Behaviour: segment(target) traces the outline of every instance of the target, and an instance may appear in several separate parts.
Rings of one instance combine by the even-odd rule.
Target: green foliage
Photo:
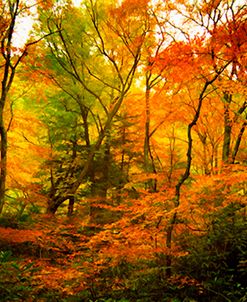
[[[39,18],[33,38],[42,43],[40,48],[34,41],[19,49],[11,48],[12,40],[6,40],[11,30],[1,32],[3,68],[10,68],[1,73],[4,77],[12,74],[8,86],[3,77],[2,110],[8,119],[2,117],[2,133],[6,124],[9,132],[17,131],[7,149],[23,150],[20,159],[25,156],[26,145],[33,148],[37,163],[42,162],[38,176],[42,185],[42,192],[47,198],[36,200],[42,196],[28,194],[32,181],[26,175],[32,175],[32,161],[19,164],[19,156],[7,163],[14,170],[8,182],[17,191],[1,188],[3,196],[7,191],[5,213],[0,218],[0,226],[11,229],[2,229],[1,246],[7,248],[0,251],[0,300],[7,301],[39,300],[44,301],[143,302],[162,301],[167,302],[198,301],[203,302],[246,301],[246,272],[247,230],[245,209],[236,204],[246,193],[246,175],[244,167],[237,166],[233,168],[224,167],[218,158],[220,149],[230,152],[237,137],[242,139],[243,132],[237,132],[240,125],[244,131],[246,107],[244,84],[245,48],[245,9],[233,5],[224,7],[224,1],[211,5],[211,1],[202,1],[202,5],[186,7],[186,1],[173,1],[163,6],[161,1],[157,7],[147,0],[108,1],[84,1],[78,9],[70,1],[48,1],[37,3]],[[41,212],[34,202],[42,206],[48,199],[49,211],[54,214],[58,207],[62,215],[68,199],[71,213],[76,202],[79,225],[73,225],[75,216],[70,215],[68,225],[64,226],[58,215],[54,220],[49,216],[35,225],[32,216]],[[183,12],[183,20],[187,25],[185,29],[174,26],[168,15],[176,15]],[[7,104],[20,96],[23,87],[36,82],[37,87],[17,102]],[[22,77],[10,90],[18,63],[23,63]],[[191,37],[187,29],[196,29],[199,23],[206,31]],[[1,150],[1,168],[4,173],[9,169],[4,158],[5,151]],[[230,127],[228,140],[232,144],[226,149],[222,134]],[[16,229],[28,226],[32,240]],[[0,27],[8,21],[4,6]],[[203,227],[199,235],[194,233],[193,223]],[[197,176],[202,170],[208,175],[197,182]],[[148,139],[149,146],[143,148],[144,138]],[[155,172],[149,186],[149,172]],[[16,177],[15,170],[20,170],[20,180]],[[41,273],[36,275],[36,265],[41,268]],[[5,132],[0,142],[4,148]],[[158,194],[147,193],[149,187]],[[29,191],[40,191],[40,185]],[[11,242],[8,230],[14,234]],[[22,117],[18,122],[17,109]],[[216,111],[214,118],[210,118],[212,111]],[[34,99],[39,99],[40,103],[35,105]],[[222,94],[227,96],[222,104]],[[141,261],[143,253],[148,258]],[[39,232],[32,232],[36,225]],[[213,21],[214,29],[209,29]],[[181,34],[187,38],[180,40]],[[23,56],[17,57],[23,51]]]
[[[208,233],[202,236],[194,235],[183,235],[187,245],[189,254],[181,259],[176,270],[183,272],[183,275],[190,276],[202,284],[200,301],[244,301],[244,296],[246,299],[246,287],[247,273],[246,269],[247,245],[247,226],[244,211],[239,205],[230,204],[229,206],[212,214],[213,220]]]
[[[8,227],[17,228],[19,227],[18,220],[16,214],[8,213],[4,213],[4,214],[0,216],[0,225],[4,227]]]
[[[31,217],[32,212],[30,211],[28,211],[19,216],[18,214],[10,212],[4,212],[0,217],[0,226],[8,228],[19,229],[25,228],[26,225],[31,225],[33,221],[32,216]]]
[[[4,251],[2,250],[1,250],[0,253],[0,263],[3,263],[8,262],[12,254],[13,253],[9,250]]]
[[[0,300],[3,301],[9,301],[9,302],[22,300],[24,296],[25,297],[32,295],[33,288],[32,287],[32,275],[38,270],[34,266],[34,262],[26,262],[16,261],[12,256],[12,252],[8,250],[6,251],[0,251],[0,273],[1,277],[0,282]]]

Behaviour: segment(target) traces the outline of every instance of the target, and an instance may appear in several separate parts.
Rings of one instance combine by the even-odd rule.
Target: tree
[[[42,204],[44,201],[43,197],[39,193],[40,187],[37,183],[36,175],[39,170],[40,163],[48,157],[48,151],[41,142],[40,138],[44,132],[44,128],[42,123],[39,119],[38,112],[40,108],[40,104],[34,101],[38,88],[33,85],[25,79],[16,75],[11,92],[11,98],[7,102],[5,106],[5,121],[8,125],[7,129],[8,135],[8,157],[7,170],[8,170],[5,208],[6,212],[17,211],[17,216],[21,216],[21,213],[26,209],[28,210]],[[33,201],[38,200],[36,204]]]
[[[194,108],[194,112],[190,121],[187,127],[187,152],[186,150],[187,162],[186,167],[175,187],[175,199],[174,203],[175,209],[178,209],[180,202],[180,195],[182,186],[189,177],[191,172],[192,159],[193,139],[192,137],[194,128],[197,124],[200,117],[203,100],[215,90],[214,86],[218,80],[222,77],[227,70],[234,62],[236,57],[234,52],[236,45],[231,44],[232,47],[230,51],[226,51],[225,45],[229,40],[229,36],[219,37],[214,34],[219,33],[222,27],[218,26],[218,22],[224,22],[219,13],[217,3],[216,7],[211,3],[202,2],[197,6],[193,7],[189,4],[183,6],[183,9],[178,8],[174,8],[186,22],[193,22],[205,28],[203,29],[212,35],[205,41],[207,46],[203,46],[204,36],[191,38],[189,34],[179,26],[173,24],[173,28],[180,30],[188,41],[188,43],[174,41],[170,46],[175,60],[180,58],[180,62],[173,67],[176,72],[180,69],[188,66],[187,73],[189,73],[190,83],[193,81],[197,85],[197,103],[193,98],[191,101]],[[173,230],[176,224],[177,218],[177,210],[172,216],[169,224],[167,228],[167,240],[166,244],[168,249],[171,248]],[[167,258],[167,277],[171,276],[171,257],[168,253]],[[170,48],[166,49],[159,59],[165,65],[165,55]],[[222,4],[226,14],[229,12],[229,7]],[[225,27],[232,23],[227,18]],[[172,73],[175,77],[176,81],[178,77],[177,74]],[[207,70],[204,70],[205,66],[207,66]],[[172,3],[170,7],[173,8]],[[185,80],[185,85],[187,85]]]
[[[159,70],[155,68],[156,66],[154,58],[158,57],[168,39],[164,30],[164,23],[158,18],[154,9],[150,9],[150,14],[154,20],[153,21],[159,29],[159,36],[158,40],[153,34],[147,42],[147,50],[145,66],[146,71],[145,74],[145,127],[144,150],[144,170],[155,174],[157,173],[157,169],[155,165],[155,162],[150,141],[151,138],[160,126],[163,124],[165,117],[155,125],[151,130],[151,110],[152,90],[159,84],[166,85],[162,82],[166,80],[162,77],[163,69]],[[153,180],[151,184],[149,181],[149,186],[151,190],[156,191],[157,189],[157,180]],[[164,65],[164,69],[167,67]]]
[[[31,9],[33,5],[30,5],[20,0],[13,1],[0,1],[0,18],[2,27],[0,32],[1,54],[0,68],[1,84],[0,107],[0,127],[1,149],[0,162],[1,160],[0,171],[0,214],[3,209],[6,186],[7,164],[7,132],[4,114],[5,105],[15,78],[16,72],[26,56],[31,46],[39,42],[40,39],[28,42],[22,47],[15,47],[16,37],[15,32],[17,29],[17,24],[18,20],[31,14]]]
[[[89,1],[84,8],[78,9],[67,6],[61,6],[62,13],[49,18],[46,30],[48,34],[54,30],[58,30],[58,35],[49,38],[48,43],[52,56],[69,79],[69,82],[78,87],[80,94],[75,95],[75,91],[68,90],[60,81],[58,77],[54,77],[54,81],[66,92],[72,96],[82,108],[88,112],[95,123],[94,127],[98,131],[97,136],[93,135],[93,140],[88,149],[87,157],[76,179],[69,189],[60,192],[56,191],[50,198],[48,208],[48,212],[55,213],[58,207],[66,200],[69,195],[74,195],[90,171],[95,156],[106,138],[118,111],[121,106],[126,95],[131,87],[140,58],[142,48],[148,28],[144,17],[136,22],[133,8],[137,7],[137,3],[125,1],[120,7],[114,7],[114,5],[105,5],[100,8],[100,2]],[[73,19],[78,15],[78,18],[86,18],[85,22],[78,29],[81,33],[76,37],[73,32],[76,27],[72,28],[63,19],[65,15],[70,19],[74,11]],[[79,38],[81,44],[76,44],[76,48],[73,43],[77,43]],[[147,5],[145,0],[142,5]],[[91,99],[91,104],[87,101]]]

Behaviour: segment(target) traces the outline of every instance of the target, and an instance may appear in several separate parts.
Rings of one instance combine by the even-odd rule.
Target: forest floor
[[[2,276],[0,283],[0,301],[63,301],[62,299],[66,297],[70,297],[87,287],[85,283],[91,269],[88,265],[89,250],[86,245],[90,237],[90,229],[83,228],[77,219],[61,219],[44,216],[36,218],[32,223],[24,223],[20,226],[10,227],[0,227],[0,272]],[[29,298],[22,298],[28,293]]]
[[[188,237],[186,242],[190,245],[191,255],[181,257],[174,269],[175,273],[168,279],[162,278],[162,257],[151,258],[147,260],[142,259],[138,262],[138,249],[134,250],[136,262],[127,261],[115,262],[103,251],[109,242],[99,231],[107,227],[89,226],[82,217],[50,216],[42,214],[29,215],[25,221],[15,221],[15,219],[0,219],[0,301],[7,302],[36,302],[113,302],[117,301],[126,302],[204,302],[246,302],[246,220],[240,215],[238,219],[235,214],[234,225],[223,219],[223,225],[219,221],[218,232],[215,225],[213,232],[201,237]],[[100,243],[96,239],[97,233],[101,239]],[[127,249],[126,241],[121,245]]]

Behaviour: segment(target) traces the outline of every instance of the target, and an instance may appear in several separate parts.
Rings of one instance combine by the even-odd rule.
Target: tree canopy
[[[241,0],[162,1],[134,0],[113,1],[93,0],[73,1],[69,0],[45,1],[0,1],[0,76],[1,82],[0,115],[0,270],[3,277],[0,283],[0,297],[6,301],[23,301],[28,294],[32,302],[37,298],[45,301],[246,301],[246,219],[247,149],[246,138],[247,112],[246,89],[247,41],[246,4]],[[26,40],[22,40],[21,23],[31,20],[32,27]]]

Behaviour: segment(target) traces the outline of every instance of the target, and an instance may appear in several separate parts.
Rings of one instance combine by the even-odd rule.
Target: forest
[[[95,302],[247,302],[247,257],[247,135],[247,6],[244,0],[49,0],[0,0],[0,79],[1,83],[0,104],[0,301]]]

